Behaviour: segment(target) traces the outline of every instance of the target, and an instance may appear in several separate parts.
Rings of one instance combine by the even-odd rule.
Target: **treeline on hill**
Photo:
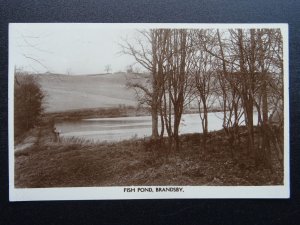
[[[36,77],[26,72],[21,72],[23,71],[15,70],[14,93],[14,133],[15,137],[18,137],[26,132],[32,128],[39,123],[40,116],[41,116],[44,110],[43,105],[44,94],[40,87],[39,83],[36,81]]]
[[[167,145],[169,150],[180,150],[179,127],[182,114],[187,105],[193,103],[197,104],[202,123],[203,137],[201,141],[205,149],[208,135],[208,113],[211,108],[219,105],[223,112],[223,125],[227,140],[233,152],[238,151],[241,123],[245,122],[248,149],[248,153],[254,157],[256,164],[271,167],[271,147],[281,163],[283,155],[283,98],[283,46],[282,35],[280,29],[230,29],[226,30],[212,29],[152,29],[139,32],[140,36],[135,42],[125,41],[122,47],[124,53],[133,56],[138,63],[150,72],[151,78],[146,82],[134,80],[128,80],[127,86],[134,89],[140,105],[146,105],[151,109],[152,123],[152,141],[160,144],[166,131],[168,138]],[[254,112],[257,112],[258,127],[256,128],[253,120]],[[159,119],[162,125],[159,130]]]
[[[147,115],[149,114],[147,109],[141,108],[136,108],[133,106],[128,106],[121,104],[120,103],[118,107],[96,108],[88,109],[80,109],[67,111],[59,112],[52,112],[45,114],[45,118],[46,117],[54,123],[56,121],[75,121],[83,119],[94,118],[108,118],[119,117],[138,116],[142,116]]]

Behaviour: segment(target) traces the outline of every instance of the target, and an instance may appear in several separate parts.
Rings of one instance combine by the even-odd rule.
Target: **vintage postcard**
[[[290,191],[289,170],[289,117],[288,24],[143,24],[11,23],[9,28],[9,177],[10,201],[132,199],[201,198],[289,198]]]

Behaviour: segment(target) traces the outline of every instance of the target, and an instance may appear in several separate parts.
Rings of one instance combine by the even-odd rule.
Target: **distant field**
[[[121,104],[128,106],[136,106],[137,103],[135,99],[134,91],[126,88],[126,78],[145,79],[141,75],[121,73],[113,73],[115,74],[83,75],[74,76],[66,75],[48,74],[38,75],[38,80],[46,94],[45,112],[59,112],[71,110],[84,109],[107,107],[117,107]]]

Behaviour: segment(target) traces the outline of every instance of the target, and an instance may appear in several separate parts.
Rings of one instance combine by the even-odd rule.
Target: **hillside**
[[[96,108],[107,107],[118,107],[120,104],[130,106],[134,106],[138,103],[136,103],[134,91],[126,88],[126,79],[145,79],[145,75],[130,74],[122,73],[115,73],[113,74],[85,75],[79,75],[75,76],[56,74],[47,74],[37,75],[40,84],[46,95],[45,112],[59,112],[71,110]]]

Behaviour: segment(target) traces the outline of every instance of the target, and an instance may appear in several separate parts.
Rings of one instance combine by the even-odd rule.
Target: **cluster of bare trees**
[[[160,141],[166,132],[168,136],[169,149],[179,150],[180,146],[179,135],[179,127],[182,115],[186,106],[192,102],[198,104],[203,134],[202,144],[205,149],[208,132],[208,114],[212,106],[218,105],[223,113],[223,125],[233,154],[239,145],[240,125],[244,122],[247,129],[248,152],[255,156],[256,162],[263,161],[271,168],[270,155],[270,144],[274,145],[280,159],[282,159],[282,149],[271,123],[276,123],[277,130],[283,130],[283,43],[280,29],[231,29],[227,30],[211,29],[154,29],[140,32],[141,37],[132,42],[127,41],[123,46],[124,53],[132,55],[138,63],[148,70],[152,78],[147,82],[137,82],[132,80],[128,82],[128,86],[135,89],[140,103],[148,105],[151,110],[152,120],[152,138]],[[260,132],[259,141],[255,141],[254,132]],[[258,125],[256,130],[253,117],[257,115]]]

